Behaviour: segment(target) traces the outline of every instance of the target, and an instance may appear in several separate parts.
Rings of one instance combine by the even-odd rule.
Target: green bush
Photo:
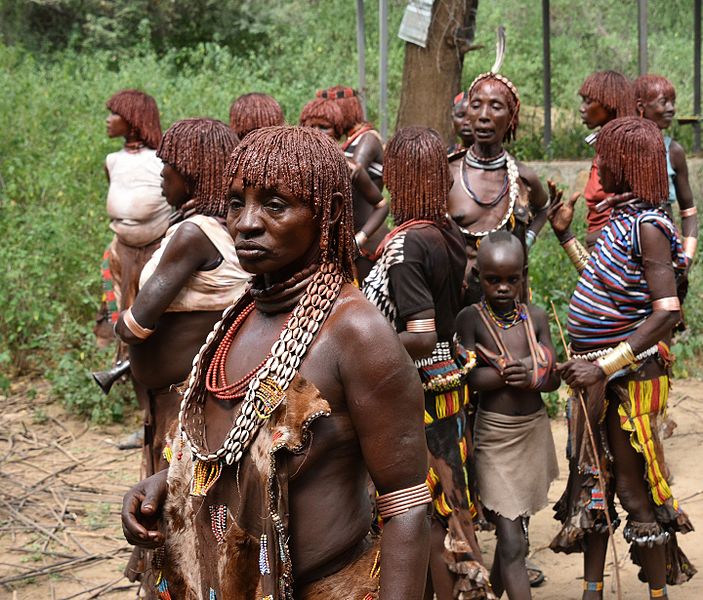
[[[110,238],[104,206],[107,187],[102,168],[106,154],[119,148],[119,141],[105,138],[105,100],[118,89],[137,86],[157,97],[164,127],[183,117],[206,115],[227,121],[229,104],[237,95],[252,91],[270,92],[280,101],[289,122],[296,123],[301,108],[318,87],[356,83],[355,3],[344,0],[292,0],[288,2],[182,2],[67,0],[38,1],[0,0],[0,117],[0,301],[0,391],[16,373],[43,373],[52,379],[55,396],[78,411],[102,420],[119,416],[125,401],[120,395],[104,398],[89,378],[89,370],[107,367],[112,356],[94,349],[89,332],[100,294],[99,264],[102,253]],[[585,131],[577,122],[578,88],[584,77],[595,68],[619,68],[635,73],[634,3],[614,5],[603,0],[579,7],[566,0],[553,0],[554,138],[550,155],[562,158],[587,156],[590,151],[582,142]],[[486,47],[466,55],[464,84],[492,64],[495,26],[503,22],[508,30],[508,53],[503,71],[520,87],[523,103],[522,126],[512,151],[521,159],[542,159],[541,106],[541,48],[539,2],[480,2],[476,42]],[[680,110],[691,111],[691,43],[684,33],[690,29],[691,3],[675,0],[663,7],[650,3],[650,61],[654,69],[667,74],[678,87]],[[546,231],[533,251],[530,274],[536,301],[548,309],[552,298],[562,318],[576,275],[553,237]],[[703,317],[700,265],[695,266],[687,309],[690,330],[674,347],[682,373],[694,373],[695,358],[703,348],[696,324]],[[370,120],[378,120],[378,33],[377,3],[366,0],[368,107]],[[398,105],[404,44],[391,34],[389,54],[389,110],[391,125]],[[390,2],[390,33],[397,32],[405,2]],[[691,141],[689,128],[673,131],[686,146]]]

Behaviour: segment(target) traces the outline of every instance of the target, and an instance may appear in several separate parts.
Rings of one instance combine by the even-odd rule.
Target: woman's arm
[[[361,138],[354,148],[352,159],[355,163],[359,165],[366,171],[373,162],[382,162],[383,148],[380,140],[375,133],[367,132],[361,136]]]
[[[528,229],[528,237],[533,240],[527,245],[531,246],[547,220],[547,209],[549,198],[541,182],[536,174],[533,170],[522,163],[518,162],[518,167],[520,176],[527,184],[529,188],[529,204],[534,217]]]
[[[388,203],[381,192],[376,185],[371,179],[366,170],[359,163],[353,163],[351,178],[355,189],[367,203],[374,207],[373,211],[369,216],[366,222],[356,234],[357,245],[361,246],[369,239],[384,222],[389,212],[389,208]]]
[[[413,332],[407,330],[399,333],[399,337],[403,345],[410,356],[414,360],[429,357],[437,344],[437,335],[436,331]],[[406,318],[406,323],[419,320],[434,320],[435,316],[435,309],[428,309],[409,316]]]
[[[688,168],[684,150],[678,142],[672,141],[670,148],[670,158],[673,169],[676,173],[674,181],[677,199],[681,212],[695,208],[695,203],[689,181]],[[698,238],[698,219],[696,214],[692,214],[682,217],[681,229],[683,237]]]
[[[139,325],[147,329],[153,329],[161,316],[176,297],[192,274],[199,269],[216,260],[220,255],[217,249],[197,225],[190,223],[183,223],[170,239],[153,274],[145,283],[138,293],[131,310],[133,316]],[[138,344],[143,340],[133,334],[125,324],[123,311],[115,326],[116,333],[127,344]]]
[[[418,373],[391,326],[375,308],[364,299],[359,298],[340,308],[337,335],[340,340],[339,373],[352,422],[357,433],[364,460],[378,493],[382,495],[424,483],[428,472],[427,449],[424,428],[424,396]],[[386,520],[382,535],[380,600],[419,600],[423,598],[429,554],[430,503],[426,503]],[[349,352],[348,348],[364,348],[360,353]]]

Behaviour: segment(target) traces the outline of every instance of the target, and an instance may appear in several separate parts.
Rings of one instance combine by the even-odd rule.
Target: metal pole
[[[365,31],[364,4],[364,0],[357,0],[357,41],[358,63],[358,78],[359,80],[358,87],[360,94],[360,100],[365,114],[366,112],[366,81],[365,58]]]
[[[694,92],[693,105],[694,115],[699,118],[701,114],[701,19],[702,15],[701,6],[701,0],[694,0]],[[694,124],[694,135],[693,152],[700,152],[701,148],[701,128],[700,121],[696,120]]]
[[[648,71],[648,56],[647,52],[648,30],[648,0],[638,0],[638,57],[639,75],[645,75]]]
[[[383,139],[387,139],[388,127],[387,102],[388,48],[388,0],[379,0],[380,60],[380,73],[379,77],[380,97],[380,132]]]
[[[542,0],[543,45],[543,83],[544,105],[544,144],[546,153],[549,154],[552,136],[551,107],[551,68],[550,45],[550,5],[549,0]]]

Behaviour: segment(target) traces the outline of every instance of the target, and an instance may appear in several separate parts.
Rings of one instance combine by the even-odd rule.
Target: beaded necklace
[[[514,306],[512,310],[502,315],[495,313],[490,305],[486,301],[484,297],[481,302],[483,307],[491,320],[495,325],[501,329],[506,330],[511,328],[521,322],[527,319],[527,315],[525,311],[524,305],[518,304],[518,302],[514,300]]]
[[[146,146],[141,140],[131,142],[125,142],[123,148],[129,153],[136,153],[140,150]]]
[[[231,348],[232,342],[241,326],[253,309],[256,303],[252,302],[240,313],[219,344],[206,373],[206,389],[218,399],[226,401],[237,400],[244,397],[252,378],[258,370],[262,368],[268,359],[270,354],[265,357],[261,363],[242,378],[230,384],[227,383],[226,372],[225,368],[227,356]]]
[[[235,306],[226,310],[194,360],[190,379],[182,401],[179,416],[179,426],[190,447],[196,463],[195,469],[208,463],[214,467],[223,461],[229,465],[239,462],[259,429],[285,399],[285,392],[297,372],[305,354],[339,295],[344,279],[334,263],[323,263],[312,278],[303,296],[297,304],[262,367],[258,368],[249,381],[245,395],[231,429],[226,435],[221,447],[212,453],[205,450],[205,424],[202,415],[207,391],[200,378],[204,352],[210,352],[210,345],[218,338],[223,339],[221,330]],[[198,431],[191,430],[192,420],[199,424]],[[239,320],[238,327],[244,321],[245,317]]]
[[[519,196],[519,184],[518,186],[519,171],[516,163],[513,157],[506,152],[505,157],[507,171],[509,200],[507,208],[505,213],[499,222],[493,228],[482,231],[473,231],[467,228],[459,227],[463,233],[474,238],[482,238],[494,231],[500,230],[506,225],[513,215],[515,205]],[[464,182],[463,171],[467,162],[463,162],[461,167],[462,169],[462,175],[461,182],[466,192],[473,198],[474,196],[466,187]]]

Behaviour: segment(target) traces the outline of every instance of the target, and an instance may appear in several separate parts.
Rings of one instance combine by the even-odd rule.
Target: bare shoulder
[[[465,307],[459,312],[456,318],[456,331],[460,340],[465,339],[471,332],[475,332],[476,325],[478,318],[477,308],[472,304],[471,306]]]
[[[523,162],[515,160],[517,165],[520,178],[522,179],[531,186],[536,184],[537,185],[541,185],[539,178],[534,170]]]
[[[330,316],[330,323],[334,328],[336,335],[343,339],[345,344],[358,342],[367,345],[372,338],[376,345],[386,339],[395,342],[397,339],[397,334],[389,322],[381,313],[364,295],[360,290],[351,284],[344,284]]]
[[[532,320],[535,325],[548,325],[548,315],[546,311],[541,307],[534,304],[528,304],[527,307],[528,312]]]

